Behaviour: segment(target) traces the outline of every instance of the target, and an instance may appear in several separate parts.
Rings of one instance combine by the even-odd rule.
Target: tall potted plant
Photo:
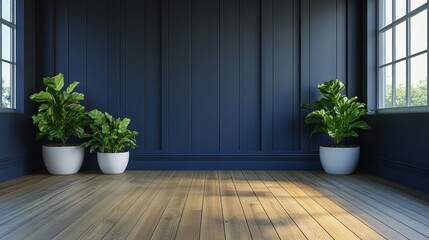
[[[71,83],[64,92],[63,90],[64,84],[64,75],[60,73],[52,77],[44,77],[43,82],[46,87],[46,91],[41,91],[30,96],[30,100],[40,103],[37,114],[32,116],[33,122],[38,128],[38,138],[45,137],[53,143],[45,145],[41,148],[45,165],[50,173],[56,175],[66,175],[78,172],[82,164],[84,156],[84,148],[81,148],[79,144],[69,144],[68,141],[71,136],[82,138],[86,136],[84,129],[87,119],[84,106],[80,105],[80,101],[84,100],[84,94],[73,92],[76,87],[79,83],[75,82]]]
[[[323,97],[312,104],[304,104],[302,107],[314,110],[308,114],[305,119],[305,123],[310,124],[314,124],[315,126],[310,136],[316,133],[321,132],[326,134],[333,140],[333,144],[320,146],[320,159],[325,172],[333,174],[351,174],[355,169],[359,159],[360,147],[356,145],[346,145],[341,143],[343,139],[349,137],[358,137],[357,129],[369,129],[370,127],[367,123],[359,118],[369,113],[364,104],[357,102],[357,97],[349,98],[341,93],[345,88],[344,84],[337,79],[333,79],[318,85],[318,88]]]
[[[108,113],[103,113],[95,109],[88,113],[89,117],[93,120],[90,124],[91,133],[90,134],[90,140],[82,144],[83,147],[89,147],[91,152],[98,149],[97,156],[98,163],[103,173],[108,174],[119,174],[124,172],[128,164],[129,158],[129,151],[124,151],[128,148],[136,148],[136,137],[139,132],[127,129],[130,122],[130,118],[119,119],[121,118],[114,118]]]

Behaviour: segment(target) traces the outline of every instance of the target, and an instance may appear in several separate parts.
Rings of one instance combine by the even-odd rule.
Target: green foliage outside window
[[[418,84],[414,85],[412,85],[411,90],[411,106],[426,106],[427,104],[427,87],[426,80],[421,80]],[[396,99],[395,106],[398,107],[405,107],[407,106],[406,101],[406,86],[404,85],[400,85],[396,87]],[[385,106],[388,107],[392,107],[392,85],[387,83],[386,87],[385,102]]]
[[[3,108],[10,108],[11,106],[11,94],[10,87],[5,87],[5,84],[3,79],[2,78],[1,87],[2,99],[1,103],[2,103],[0,107]]]

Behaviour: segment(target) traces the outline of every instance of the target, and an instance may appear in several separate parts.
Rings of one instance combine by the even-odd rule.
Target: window
[[[16,41],[16,27],[15,0],[1,0],[1,32],[0,30],[1,48],[0,52],[1,60],[0,68],[1,76],[1,87],[0,91],[1,95],[0,104],[0,109],[14,109],[16,105],[16,98],[15,100],[16,92],[15,86],[16,84],[16,47],[15,49]]]
[[[427,0],[379,0],[379,13],[378,18],[379,22],[378,33],[378,109],[401,109],[413,107],[413,109],[422,110],[429,110],[428,103],[428,81],[427,77],[428,61],[428,19]]]

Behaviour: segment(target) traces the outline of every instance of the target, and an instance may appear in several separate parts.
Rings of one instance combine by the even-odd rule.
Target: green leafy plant
[[[85,113],[85,107],[80,104],[80,101],[84,100],[84,94],[75,92],[73,92],[76,87],[79,83],[75,82],[69,85],[65,91],[61,91],[64,86],[64,75],[60,73],[58,75],[51,77],[44,77],[43,82],[46,87],[46,91],[41,91],[30,96],[30,100],[40,103],[37,115],[32,115],[33,123],[37,125],[39,130],[38,138],[46,137],[50,140],[59,139],[64,146],[72,135],[78,138],[82,138],[87,136],[84,131],[84,127],[88,121],[88,119]]]
[[[99,152],[116,153],[124,151],[127,148],[136,148],[136,137],[139,133],[136,131],[131,131],[127,129],[130,122],[130,118],[125,118],[121,120],[120,118],[114,118],[108,113],[103,113],[95,109],[88,113],[89,117],[93,120],[90,124],[91,132],[90,140],[82,144],[83,147],[90,147],[90,153],[97,149]]]
[[[357,129],[369,129],[370,127],[366,122],[359,119],[368,113],[368,111],[363,103],[356,102],[357,97],[348,98],[348,97],[341,93],[345,88],[344,84],[337,79],[333,79],[318,85],[318,88],[323,97],[315,102],[314,104],[304,104],[302,107],[314,110],[308,114],[305,119],[305,123],[310,124],[316,124],[312,132],[311,131],[311,136],[316,133],[321,132],[326,134],[338,145],[344,137],[358,137]]]

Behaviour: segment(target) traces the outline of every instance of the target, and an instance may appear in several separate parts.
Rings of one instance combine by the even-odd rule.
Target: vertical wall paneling
[[[337,22],[336,24],[337,16],[336,0],[321,0],[319,1],[310,1],[310,27],[311,31],[310,42],[310,72],[315,73],[310,76],[310,103],[321,97],[317,89],[317,85],[325,81],[337,77]]]
[[[146,65],[145,72],[145,90],[146,88],[145,97],[145,105],[146,113],[143,122],[145,128],[143,137],[144,141],[143,143],[146,147],[145,149],[149,151],[157,151],[161,150],[161,138],[162,134],[161,127],[162,122],[161,117],[162,107],[161,80],[161,11],[161,1],[157,0],[146,0],[145,15],[146,16],[145,21],[146,28],[145,39],[145,57],[144,55]]]
[[[86,18],[86,0],[77,0],[69,5],[69,38],[68,61],[68,82],[73,83],[71,82],[77,81],[80,83],[76,89],[76,91],[81,92],[87,95],[86,86],[87,83],[86,76],[87,67],[86,58],[87,49],[86,44],[86,28],[81,26],[86,26],[87,19]]]
[[[194,151],[217,151],[219,148],[219,0],[206,0],[202,1],[196,0],[192,1],[191,16],[191,82],[191,103],[192,107],[191,112],[192,121],[191,130],[191,149]]]
[[[318,92],[317,85],[327,80],[336,78],[337,74],[337,38],[337,2],[336,0],[321,0],[319,1],[310,1],[310,27],[311,31],[310,42],[310,72],[313,73],[310,77],[310,103],[321,97],[320,93]],[[330,139],[321,134],[318,134],[313,136],[310,142],[310,149],[314,151],[318,151],[320,143],[330,143]]]
[[[300,108],[300,104],[312,102],[318,97],[317,84],[334,77],[345,79],[352,92],[358,93],[356,86],[358,67],[356,53],[359,39],[350,39],[350,26],[358,26],[359,10],[352,9],[359,3],[343,0],[323,0],[319,1],[299,0],[144,0],[107,0],[61,0],[55,1],[46,0],[36,3],[45,13],[37,19],[43,23],[41,40],[52,36],[52,44],[44,46],[40,54],[44,63],[43,72],[63,72],[70,81],[80,81],[79,90],[86,94],[86,105],[88,109],[97,108],[117,116],[132,118],[131,128],[139,131],[138,148],[132,151],[130,168],[143,169],[153,169],[177,167],[181,169],[198,168],[239,169],[238,163],[243,163],[248,168],[279,168],[312,169],[320,167],[317,156],[318,145],[328,140],[319,135],[309,140],[309,127],[302,122],[307,111]]]
[[[294,106],[294,122],[294,145],[293,147],[294,151],[299,151],[301,144],[301,126],[304,125],[303,120],[301,117],[300,98],[301,97],[300,84],[301,79],[300,64],[301,60],[300,53],[300,9],[301,5],[299,0],[293,0],[293,11],[294,15],[293,22],[294,22],[293,27],[294,36],[293,37],[294,46],[293,53],[294,58],[293,67],[294,90],[293,91],[295,108]]]
[[[300,3],[301,12],[300,13],[300,50],[300,103],[305,104],[310,103],[310,79],[311,75],[310,68],[310,36],[311,38],[310,29],[310,0],[301,0]],[[300,150],[305,152],[309,152],[309,127],[305,124],[301,124],[300,127]],[[309,111],[305,109],[301,109],[300,114],[301,118],[299,120],[304,121],[305,117],[308,112]]]
[[[161,37],[161,55],[161,116],[161,151],[168,151],[168,138],[169,122],[168,124],[169,116],[168,106],[169,100],[169,89],[168,85],[169,67],[169,41],[170,35],[168,30],[169,26],[169,0],[161,0]]]
[[[40,33],[40,36],[36,39],[36,43],[38,47],[36,49],[36,54],[40,56],[39,61],[36,62],[36,68],[38,69],[38,73],[35,80],[36,82],[36,86],[40,88],[43,86],[42,80],[42,76],[52,76],[55,72],[55,52],[56,38],[54,29],[56,24],[55,15],[55,0],[43,0],[38,3],[36,11],[39,13],[38,16],[40,20],[43,24],[38,24],[36,27],[36,31]]]
[[[118,0],[119,4],[119,27],[120,35],[119,42],[120,40],[119,49],[120,52],[119,57],[120,61],[119,72],[119,78],[120,78],[118,91],[119,95],[119,99],[120,113],[121,116],[126,116],[128,106],[126,101],[127,77],[127,54],[126,56],[128,46],[126,45],[127,41],[126,27],[128,15],[126,11],[127,7],[128,1],[122,1]]]
[[[169,3],[168,48],[169,57],[168,58],[168,123],[168,145],[170,151],[181,152],[189,152],[191,148],[191,128],[192,124],[191,99],[192,94],[191,90],[193,81],[191,61],[192,52],[191,45],[191,18],[192,0],[170,0]]]
[[[109,14],[108,15],[109,22],[108,23],[108,60],[108,95],[109,93],[108,102],[108,111],[114,116],[120,116],[119,88],[120,90],[120,51],[119,53],[120,45],[120,38],[119,21],[120,13],[119,0],[109,0],[108,3]]]
[[[273,0],[269,0],[265,1],[261,1],[261,139],[261,151],[272,151],[274,144],[274,110],[274,81],[274,50],[274,24],[273,20],[275,16]],[[283,29],[288,30],[285,26]]]
[[[55,74],[59,73],[63,73],[65,77],[65,85],[68,85],[69,79],[68,71],[69,69],[69,57],[68,59],[69,48],[69,0],[59,0],[55,2],[55,31],[54,29],[55,37],[55,70],[54,68]]]
[[[362,57],[363,63],[362,72],[366,74],[362,77],[367,81],[363,81],[363,89],[362,96],[367,103],[369,109],[376,110],[377,106],[377,101],[378,96],[377,91],[377,76],[378,72],[377,67],[377,23],[377,5],[378,5],[376,0],[371,0],[369,1],[365,1],[362,3],[366,12],[361,16],[364,16],[363,23],[362,23],[364,31],[362,38],[362,43],[363,53]]]
[[[136,0],[131,0],[126,2],[125,9],[126,14],[125,19],[125,27],[124,32],[126,36],[125,41],[126,48],[125,51],[125,83],[125,99],[126,107],[125,116],[130,118],[131,120],[130,128],[139,129],[139,134],[136,139],[140,143],[144,143],[145,127],[146,100],[146,56],[146,25],[141,23],[141,19],[145,19],[146,7],[145,5],[146,1]],[[136,150],[137,153],[141,153],[144,149],[145,144],[140,144]]]
[[[260,98],[261,100],[260,91],[261,84],[260,79],[261,75],[260,68],[260,10],[260,0],[248,0],[250,1],[240,2],[240,92],[239,96],[240,100],[240,150],[249,151],[256,151],[260,150],[260,130],[261,126],[260,121],[261,116],[260,115]]]
[[[294,149],[294,109],[298,107],[298,103],[294,102],[294,87],[295,83],[294,74],[294,63],[296,60],[294,57],[294,48],[295,50],[294,39],[294,14],[293,0],[274,0],[274,11],[273,15],[274,23],[273,45],[275,50],[273,56],[273,67],[274,87],[273,94],[274,126],[274,150],[290,151]]]
[[[239,82],[240,72],[239,68],[240,60],[239,50],[240,42],[240,34],[239,30],[240,22],[239,8],[240,0],[220,0],[220,27],[220,36],[219,47],[220,52],[219,71],[219,91],[220,96],[219,103],[219,110],[220,150],[222,152],[233,152],[239,150],[239,97]]]
[[[96,108],[103,112],[108,110],[109,97],[108,84],[109,63],[108,58],[108,30],[106,22],[108,22],[108,2],[104,2],[101,4],[95,0],[86,0],[87,8],[87,23],[86,27],[87,37],[87,50],[86,54],[87,62],[87,93],[86,98],[88,110]]]
[[[347,13],[347,4],[348,0],[336,0],[336,4],[337,8],[336,13],[336,54],[337,54],[336,59],[336,74],[335,78],[339,79],[341,81],[348,86],[347,69],[347,61],[348,63],[347,54],[347,30],[348,30],[347,26],[348,22]],[[349,92],[348,87],[346,89],[347,93]]]
[[[361,35],[359,31],[356,31],[356,29],[361,29],[360,24],[361,11],[357,11],[354,9],[361,9],[361,1],[347,1],[347,21],[348,25],[347,30],[347,77],[349,83],[347,87],[347,92],[349,96],[354,96],[359,95],[362,84],[361,82],[362,78],[361,71],[355,66],[359,66],[362,58],[362,45],[360,39]],[[363,98],[360,98],[361,101],[365,102]]]

